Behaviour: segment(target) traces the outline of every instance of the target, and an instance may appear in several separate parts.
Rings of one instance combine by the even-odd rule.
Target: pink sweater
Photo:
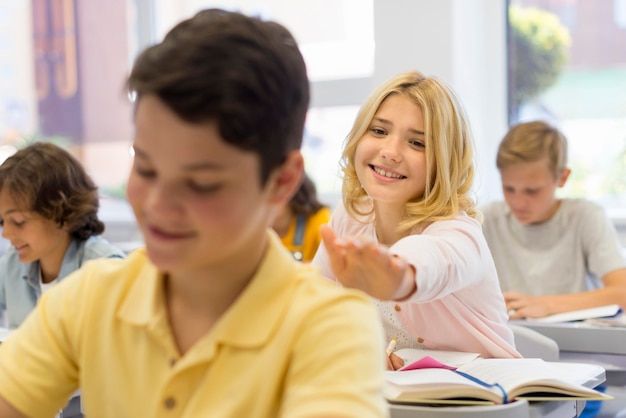
[[[401,256],[416,268],[417,292],[407,301],[394,303],[394,308],[403,329],[425,348],[479,353],[484,357],[496,357],[500,358],[521,357],[515,348],[513,334],[507,324],[508,318],[494,263],[478,221],[462,213],[450,220],[434,222],[418,235],[411,235],[400,240],[390,247],[390,252]],[[337,236],[365,237],[377,241],[373,223],[360,223],[348,216],[343,205],[339,204],[332,216],[329,224]],[[326,250],[322,243],[311,264],[317,265],[325,276],[337,280],[331,270]]]

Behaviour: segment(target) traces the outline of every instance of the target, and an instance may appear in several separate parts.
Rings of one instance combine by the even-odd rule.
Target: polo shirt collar
[[[147,326],[164,307],[163,298],[163,276],[153,264],[149,260],[143,247],[132,252],[128,257],[126,261],[131,265],[137,265],[141,266],[139,271],[130,271],[128,275],[136,275],[135,278],[127,278],[133,282],[128,294],[124,299],[119,309],[117,314],[119,318],[137,326]]]
[[[203,345],[206,340],[242,347],[255,347],[262,346],[278,328],[281,320],[290,304],[290,300],[295,288],[298,265],[273,231],[268,231],[268,248],[253,278],[233,304],[222,316],[208,335],[197,343]],[[143,266],[138,273],[130,291],[118,310],[118,317],[137,326],[144,326],[159,337],[171,336],[164,304],[163,289],[163,274],[148,260],[144,249],[134,251],[128,256],[129,263],[135,257],[144,257]]]
[[[297,263],[283,245],[278,236],[272,231],[268,231],[269,237],[267,251],[254,277],[234,303],[224,314],[213,330],[218,340],[226,344],[243,347],[258,347],[264,345],[278,329],[292,301],[292,296],[296,289],[299,262]]]

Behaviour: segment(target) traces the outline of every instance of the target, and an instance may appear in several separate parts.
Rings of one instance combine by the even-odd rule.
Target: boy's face
[[[222,140],[216,123],[191,124],[181,119],[156,97],[148,95],[139,100],[135,117],[136,130],[134,146],[135,154],[133,166],[128,182],[127,195],[143,235],[147,252],[152,262],[162,270],[174,274],[178,272],[206,272],[210,269],[227,268],[259,260],[248,260],[265,245],[266,228],[277,205],[268,187],[260,186],[258,155],[243,151]]]
[[[523,224],[535,224],[544,222],[551,218],[558,208],[559,202],[555,195],[556,188],[564,185],[569,173],[569,169],[564,170],[559,178],[555,178],[549,167],[548,157],[534,162],[522,162],[500,170],[504,199],[515,217]]]
[[[57,270],[60,266],[71,239],[67,229],[58,226],[54,221],[45,218],[35,212],[22,210],[6,190],[1,190],[0,195],[0,214],[3,226],[2,236],[11,242],[19,257],[21,263],[31,263],[39,260],[44,268]]]

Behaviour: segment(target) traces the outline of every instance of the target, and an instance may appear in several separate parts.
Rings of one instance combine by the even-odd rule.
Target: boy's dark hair
[[[309,101],[309,85],[304,60],[293,37],[287,29],[277,23],[218,9],[208,9],[176,25],[159,44],[149,47],[137,59],[126,85],[138,102],[145,95],[154,94],[182,119],[191,123],[216,122],[225,141],[238,148],[256,153],[260,156],[261,181],[264,185],[271,171],[284,162],[289,151],[300,149]]]
[[[305,174],[303,177],[302,183],[297,191],[290,201],[289,206],[292,212],[296,214],[310,215],[314,214],[326,206],[318,200],[316,189],[314,182]]]
[[[10,156],[0,167],[0,190],[7,192],[22,211],[32,211],[47,219],[54,221],[60,227],[66,226],[71,237],[78,240],[87,240],[90,236],[101,234],[105,228],[104,223],[99,220],[97,215],[99,204],[97,188],[78,160],[65,150],[51,143],[34,143]]]

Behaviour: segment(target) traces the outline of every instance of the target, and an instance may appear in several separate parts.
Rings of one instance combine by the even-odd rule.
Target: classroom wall
[[[506,59],[506,2],[487,0],[374,0],[375,48],[375,63],[373,76],[364,78],[317,82],[312,84],[312,106],[360,105],[376,86],[393,75],[406,70],[417,69],[429,75],[437,76],[451,85],[464,104],[474,131],[477,153],[477,173],[475,189],[479,204],[501,197],[499,176],[495,167],[495,151],[500,139],[507,130]],[[335,202],[339,196],[328,196],[329,202]]]

